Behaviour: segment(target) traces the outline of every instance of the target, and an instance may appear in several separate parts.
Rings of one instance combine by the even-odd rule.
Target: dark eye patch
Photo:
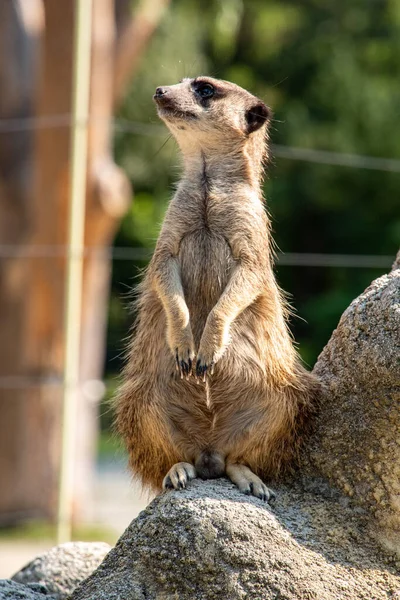
[[[221,90],[211,83],[205,80],[199,80],[195,79],[192,83],[192,88],[195,94],[199,100],[202,106],[207,107],[212,99],[217,99],[222,97],[223,95],[221,92]]]
[[[215,93],[215,87],[208,83],[199,83],[194,86],[195,91],[202,99],[209,98],[213,97]]]

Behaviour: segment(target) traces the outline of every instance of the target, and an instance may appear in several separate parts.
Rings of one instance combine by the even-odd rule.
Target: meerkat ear
[[[270,112],[267,106],[264,103],[260,102],[248,110],[247,110],[245,115],[247,126],[247,133],[249,134],[255,131],[261,127],[268,120],[270,116]]]

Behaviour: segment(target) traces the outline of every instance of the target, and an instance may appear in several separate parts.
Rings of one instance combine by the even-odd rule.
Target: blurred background
[[[400,3],[396,0],[279,0],[140,0],[94,0],[91,31],[91,59],[89,120],[74,126],[87,127],[88,145],[80,368],[74,436],[73,538],[114,541],[149,499],[130,479],[123,451],[112,431],[112,398],[123,362],[124,347],[134,315],[130,308],[131,293],[150,257],[166,207],[181,169],[176,145],[156,116],[152,95],[156,87],[201,74],[231,80],[263,99],[275,113],[271,128],[272,155],[265,183],[265,194],[278,250],[275,273],[297,313],[290,324],[305,363],[311,368],[348,304],[375,278],[389,270],[400,242],[400,137],[397,126],[400,114]],[[65,360],[64,303],[67,249],[67,223],[70,183],[75,4],[50,0],[0,0],[0,576],[8,576],[39,551],[55,543],[62,432],[63,377]]]

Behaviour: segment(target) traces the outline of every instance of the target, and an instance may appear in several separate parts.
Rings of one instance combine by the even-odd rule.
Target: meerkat
[[[318,382],[302,365],[293,344],[287,323],[288,310],[274,276],[271,246],[270,222],[264,207],[262,189],[263,163],[267,150],[269,110],[262,101],[233,83],[206,77],[197,77],[169,86],[157,88],[154,97],[159,115],[175,138],[183,155],[184,171],[176,192],[169,205],[153,256],[139,288],[137,304],[138,315],[123,376],[124,380],[116,399],[116,424],[127,445],[131,468],[144,485],[155,491],[185,488],[193,478],[217,478],[225,475],[244,493],[269,501],[274,495],[264,482],[277,478],[286,466],[295,463],[309,421],[316,405]]]

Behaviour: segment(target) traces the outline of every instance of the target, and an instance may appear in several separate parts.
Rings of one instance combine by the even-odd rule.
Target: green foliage
[[[179,177],[179,161],[173,139],[160,149],[168,134],[158,122],[151,97],[158,85],[174,83],[185,76],[193,76],[202,72],[236,82],[267,101],[275,115],[271,131],[272,143],[400,159],[400,137],[396,132],[400,103],[399,69],[400,61],[400,8],[397,0],[349,0],[345,3],[334,0],[285,0],[281,1],[247,0],[215,0],[205,3],[195,0],[175,0],[149,49],[120,114],[122,118],[147,124],[146,136],[118,131],[115,138],[116,156],[131,178],[135,189],[135,201],[118,234],[115,244],[152,248],[165,207],[173,192],[172,185]],[[400,174],[277,159],[272,161],[265,187],[268,208],[273,218],[274,236],[280,249],[287,252],[381,254],[394,255],[399,246],[400,230],[399,192]],[[329,337],[344,309],[381,271],[374,269],[280,267],[276,270],[280,283],[292,296],[292,302],[302,319],[294,319],[292,326],[304,358],[311,366]],[[115,340],[127,335],[131,315],[122,309],[121,293],[145,263],[139,260],[135,263],[115,262],[113,281],[109,357],[116,356]],[[119,369],[119,360],[109,364],[110,371]]]

